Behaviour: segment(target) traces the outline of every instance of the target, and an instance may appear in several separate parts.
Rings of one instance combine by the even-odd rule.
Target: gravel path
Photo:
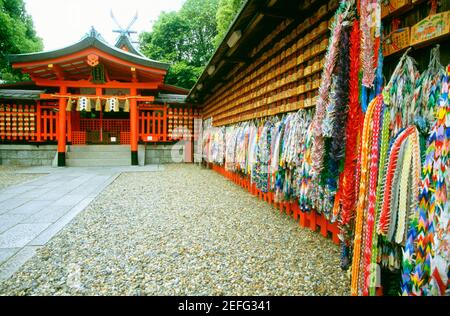
[[[191,165],[171,165],[161,172],[135,173],[124,173],[62,231],[44,247],[11,278],[0,285],[0,294],[7,295],[246,295],[349,295],[349,282],[347,275],[339,269],[339,248],[329,240],[307,229],[303,229],[293,220],[214,172]]]
[[[23,167],[9,166],[0,165],[0,191],[8,187],[21,183],[25,182],[30,181],[43,175],[44,174],[29,173],[31,174],[23,173],[17,173],[16,171],[25,169]]]

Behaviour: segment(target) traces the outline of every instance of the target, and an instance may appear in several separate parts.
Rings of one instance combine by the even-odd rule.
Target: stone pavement
[[[24,169],[16,172],[29,173],[41,173],[48,174],[34,180],[6,188],[0,191],[0,281],[7,279],[35,254],[36,250],[44,245],[79,213],[87,207],[91,201],[111,183],[122,172],[147,172],[162,170],[163,166],[159,165],[142,166],[79,168],[74,167],[66,168],[34,167]]]

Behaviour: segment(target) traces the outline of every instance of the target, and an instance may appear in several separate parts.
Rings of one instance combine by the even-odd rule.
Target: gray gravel
[[[17,173],[18,170],[23,170],[27,167],[8,166],[0,165],[0,191],[8,187],[25,182],[27,182],[37,178],[44,174],[30,173]]]
[[[339,267],[339,248],[329,240],[307,229],[300,228],[295,221],[211,170],[204,170],[192,165],[171,165],[161,172],[135,173],[124,173],[62,231],[44,247],[11,278],[0,285],[0,294],[5,295],[349,295],[349,278]]]

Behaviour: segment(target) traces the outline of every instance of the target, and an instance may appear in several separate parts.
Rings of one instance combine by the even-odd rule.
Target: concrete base
[[[4,165],[25,166],[51,166],[57,150],[57,145],[34,145],[22,144],[18,145],[8,144],[0,144],[0,164]]]
[[[145,145],[138,145],[138,162],[139,166],[144,166],[145,164],[146,154]]]
[[[66,147],[65,160],[65,166],[122,166],[131,165],[130,156],[130,149],[128,145],[89,145],[77,146],[71,145]],[[57,153],[57,145],[0,145],[0,164],[8,165],[27,166],[61,166],[61,155]],[[147,144],[138,146],[138,152],[134,154],[136,159],[135,163],[140,166],[154,164],[182,163],[187,161],[185,155],[186,151],[184,141],[171,144]]]
[[[185,146],[183,142],[180,142],[172,144],[147,144],[145,151],[145,164],[158,164],[181,163],[186,162],[185,151]]]

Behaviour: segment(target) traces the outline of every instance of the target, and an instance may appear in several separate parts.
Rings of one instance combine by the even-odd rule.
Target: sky
[[[94,26],[95,28],[109,44],[115,44],[118,34],[111,31],[118,28],[110,16],[111,9],[122,27],[126,28],[133,18],[137,10],[138,12],[138,19],[131,29],[139,33],[143,31],[150,31],[153,23],[162,11],[175,11],[179,10],[184,2],[184,0],[72,0],[68,1],[64,0],[24,0],[27,12],[32,16],[38,36],[42,38],[44,43],[44,50],[52,50],[61,48],[76,43]],[[133,40],[137,40],[137,35],[133,35]]]

